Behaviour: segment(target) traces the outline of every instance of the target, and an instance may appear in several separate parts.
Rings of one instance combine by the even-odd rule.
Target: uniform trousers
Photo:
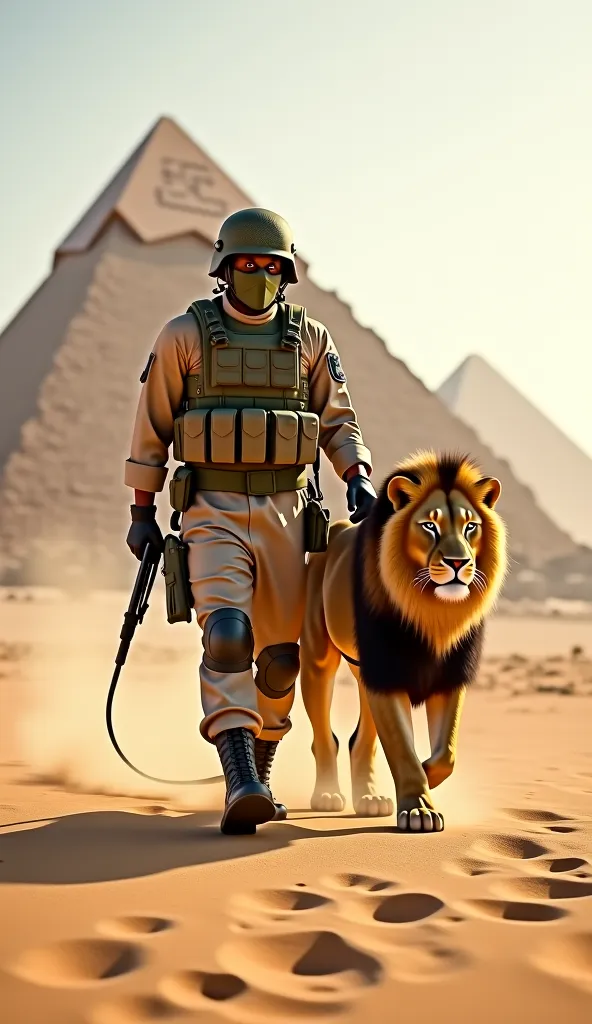
[[[306,567],[304,547],[304,527],[305,489],[261,496],[208,490],[198,492],[192,505],[182,516],[182,539],[188,546],[189,575],[198,624],[202,630],[209,613],[222,608],[240,609],[250,618],[254,636],[254,661],[268,645],[298,642],[301,631],[305,605]],[[271,699],[258,690],[254,681],[254,670],[224,673],[211,670],[202,661],[199,671],[204,717],[200,725],[201,735],[213,742],[218,733],[233,727],[247,727],[263,739],[278,740],[292,728],[289,717],[295,690],[278,699]]]

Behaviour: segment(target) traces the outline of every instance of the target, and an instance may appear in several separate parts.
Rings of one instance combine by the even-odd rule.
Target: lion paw
[[[311,809],[315,811],[326,812],[339,812],[344,810],[345,806],[345,797],[341,794],[337,792],[333,792],[325,791],[321,792],[315,790],[311,799]]]
[[[380,817],[391,816],[394,810],[393,801],[389,798],[384,796],[367,793],[357,800],[354,807],[356,815],[366,817]]]
[[[441,832],[444,828],[444,821],[443,816],[432,807],[426,807],[421,801],[417,805],[408,810],[404,808],[398,812],[397,819],[397,825],[400,831],[411,832]]]

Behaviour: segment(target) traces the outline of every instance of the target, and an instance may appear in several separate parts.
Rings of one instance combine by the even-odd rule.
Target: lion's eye
[[[468,535],[474,533],[477,528],[477,523],[471,522],[469,523],[468,523],[465,529],[465,535],[468,536]]]
[[[432,522],[425,522],[420,524],[426,531],[430,533],[434,536],[439,536],[439,532],[437,526]]]

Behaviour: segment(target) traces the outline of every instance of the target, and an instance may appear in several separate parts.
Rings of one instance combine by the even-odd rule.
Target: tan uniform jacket
[[[167,474],[166,463],[173,438],[174,420],[182,406],[184,377],[201,372],[202,342],[197,321],[191,312],[167,322],[153,348],[154,359],[140,396],[133,433],[130,457],[125,464],[125,483],[132,488],[149,492],[162,491]],[[320,421],[320,444],[340,478],[353,464],[362,463],[371,471],[371,454],[365,446],[346,385],[331,376],[327,354],[338,353],[328,331],[321,323],[307,317],[307,328],[303,333],[301,351],[302,371],[309,377],[309,411],[318,414]]]

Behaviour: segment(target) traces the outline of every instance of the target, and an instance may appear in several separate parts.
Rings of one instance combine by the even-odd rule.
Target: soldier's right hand
[[[162,533],[155,519],[156,506],[146,506],[130,505],[132,522],[126,540],[128,546],[137,559],[141,560],[146,546],[148,542],[158,549],[159,553],[164,550],[164,541]]]

